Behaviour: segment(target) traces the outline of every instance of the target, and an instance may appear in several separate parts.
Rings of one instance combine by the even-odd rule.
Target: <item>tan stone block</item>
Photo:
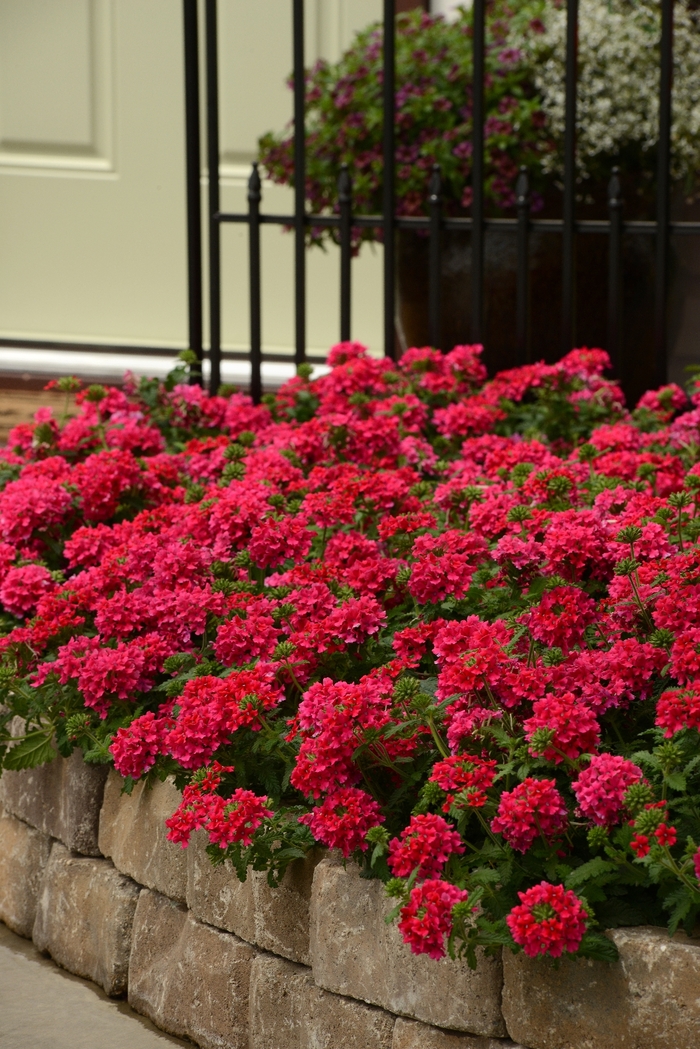
[[[341,1046],[345,1049],[391,1049],[395,1018],[382,1010],[324,991],[316,986],[309,969],[266,954],[260,954],[254,960],[252,970],[250,1006],[250,1049],[334,1049]]]
[[[166,897],[148,890],[142,890],[136,911],[130,967],[128,1000],[131,1006],[169,1033],[191,1039],[204,1049],[248,1049],[248,1026],[250,973],[254,950],[236,937],[198,922],[185,909]]]
[[[0,920],[18,935],[31,939],[43,872],[49,857],[51,846],[50,839],[39,831],[14,817],[0,810]]]
[[[241,883],[230,861],[214,866],[205,850],[208,839],[205,832],[201,831],[194,834],[186,851],[188,868],[187,905],[197,919],[234,934],[250,943],[301,964],[310,964],[309,949],[309,912],[314,870],[323,855],[323,850],[314,850],[306,859],[295,861],[289,865],[279,886],[275,889],[269,886],[266,873],[249,869],[246,881]]]
[[[108,860],[79,857],[57,842],[53,846],[44,875],[33,932],[33,940],[38,949],[51,955],[58,964],[75,974],[92,980],[104,988],[107,994],[118,997],[126,992],[133,920],[140,889],[133,881],[118,872]]]
[[[565,957],[556,968],[551,961],[504,953],[504,983],[503,1009],[510,1036],[534,1049],[695,1049],[700,1043],[700,940],[691,940],[680,934],[671,939],[663,928],[643,927],[613,930],[608,934],[618,947],[620,958],[614,964]]]
[[[194,918],[220,929],[233,933],[252,945],[256,939],[253,882],[250,876],[242,884],[229,860],[214,867],[205,849],[208,839],[206,832],[198,830],[191,838],[186,851],[188,877],[187,886],[187,905]]]
[[[268,884],[266,872],[250,871],[248,876],[252,883],[255,917],[255,943],[261,948],[288,959],[306,965],[310,965],[309,939],[310,905],[314,871],[324,854],[323,850],[317,848],[303,860],[293,861],[288,867],[278,887],[273,889]]]
[[[506,1031],[501,1012],[502,966],[499,958],[479,957],[477,970],[470,970],[467,963],[446,958],[437,962],[425,956],[414,956],[404,943],[395,925],[386,925],[384,918],[393,905],[386,897],[381,882],[361,879],[358,866],[348,863],[347,869],[333,857],[327,857],[316,867],[312,892],[310,953],[315,981],[321,987],[439,1027],[491,1037],[505,1035]]]
[[[143,885],[181,902],[185,902],[187,886],[187,862],[186,849],[167,840],[166,819],[171,816],[181,801],[181,794],[171,781],[157,782],[150,788],[143,782],[137,783],[130,796],[121,792],[124,780],[112,769],[107,779],[99,821],[99,848],[103,855],[110,858],[118,869]]]
[[[251,971],[250,1002],[250,1049],[305,1049],[306,1028],[304,1008],[310,972],[307,968],[267,954],[259,954],[254,960]]]
[[[49,836],[59,839],[67,848],[88,856],[100,856],[98,844],[98,824],[108,766],[87,765],[77,749],[67,760],[58,755],[48,764],[21,771],[5,771],[0,778],[0,804],[10,813]],[[20,726],[18,731],[22,730],[23,722],[19,718]]]
[[[392,1045],[392,1049],[524,1049],[518,1046],[509,1039],[495,1039],[452,1032],[415,1021],[399,1017],[395,1023]]]

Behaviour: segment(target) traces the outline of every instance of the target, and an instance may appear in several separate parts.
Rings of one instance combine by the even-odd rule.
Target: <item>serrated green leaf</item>
[[[53,730],[32,733],[9,749],[5,755],[2,766],[6,769],[15,771],[33,768],[39,765],[49,763],[57,754],[52,742]]]
[[[686,791],[687,783],[685,775],[679,771],[673,771],[665,775],[665,780],[668,786],[677,791]]]
[[[685,886],[682,886],[673,892],[663,901],[663,908],[670,911],[668,927],[670,936],[673,936],[690,911],[693,902],[689,893]]]
[[[565,885],[569,889],[573,889],[603,875],[613,872],[616,868],[615,864],[605,860],[601,857],[595,857],[571,872],[566,879]]]
[[[619,953],[614,943],[605,936],[595,933],[588,933],[585,934],[579,947],[578,954],[591,959],[608,962],[613,962],[617,961],[619,957]]]

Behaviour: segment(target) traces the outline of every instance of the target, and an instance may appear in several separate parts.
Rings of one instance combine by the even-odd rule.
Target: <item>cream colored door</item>
[[[183,347],[187,338],[182,0],[0,0],[0,338]],[[222,205],[227,211],[244,209],[246,182],[258,134],[284,125],[291,113],[291,94],[283,84],[291,64],[291,0],[220,0],[221,138],[223,156]],[[264,228],[263,340],[266,350],[287,350],[293,342],[293,240],[277,229]],[[322,54],[335,58],[358,28],[381,15],[381,0],[307,0],[307,63]],[[243,228],[225,227],[222,240],[223,341],[226,347],[246,349],[248,338],[246,236]],[[338,337],[338,259],[333,251],[309,253],[309,351],[322,352]],[[381,253],[367,250],[354,267],[354,335],[380,347]],[[265,186],[264,207],[275,212],[292,206],[288,191]]]

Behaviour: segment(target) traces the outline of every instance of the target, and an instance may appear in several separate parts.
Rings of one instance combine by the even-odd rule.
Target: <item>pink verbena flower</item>
[[[244,620],[235,616],[219,626],[215,643],[213,647],[218,660],[227,666],[248,662],[257,657],[270,657],[277,642],[278,632],[270,615],[252,613]]]
[[[64,555],[70,568],[78,566],[91,566],[99,564],[107,552],[114,546],[118,544],[118,532],[103,523],[92,527],[83,526],[75,530],[64,546]]]
[[[529,957],[547,954],[555,958],[560,957],[564,951],[577,952],[586,929],[587,914],[575,893],[561,885],[554,885],[543,881],[524,892],[518,892],[521,903],[512,909],[506,920],[515,942],[522,947]]]
[[[700,883],[700,846],[694,854],[693,860],[695,875]]]
[[[596,616],[596,605],[591,597],[577,588],[560,586],[546,592],[538,606],[521,616],[520,620],[527,625],[535,639],[551,647],[560,647],[566,654],[572,647],[583,644],[586,626],[593,622]]]
[[[144,674],[145,655],[142,649],[133,643],[119,643],[116,648],[97,648],[86,653],[78,672],[78,687],[82,693],[85,706],[96,710],[100,717],[106,717],[112,700],[116,698],[122,700],[133,698],[133,693],[147,686],[148,681]]]
[[[655,836],[659,844],[663,847],[671,848],[677,843],[677,831],[675,827],[669,826],[665,823],[661,823],[655,830]]]
[[[256,830],[272,815],[267,796],[257,796],[254,792],[238,787],[229,798],[223,798],[218,795],[212,795],[210,799],[205,826],[208,832],[210,842],[224,848],[233,843],[240,843],[245,846],[249,846]]]
[[[437,877],[441,872],[450,856],[454,853],[462,854],[464,850],[459,833],[452,828],[443,817],[433,814],[424,814],[411,817],[410,823],[403,831],[400,837],[396,837],[390,842],[388,864],[394,875],[398,877],[408,877],[417,867],[419,880]]]
[[[667,738],[684,729],[693,729],[700,730],[700,692],[694,689],[670,690],[663,693],[658,700],[656,714],[656,725],[665,730],[664,734]]]
[[[203,828],[208,832],[210,842],[224,848],[236,841],[248,847],[256,830],[273,814],[266,796],[259,796],[248,790],[238,787],[229,798],[225,798],[214,792],[221,781],[221,772],[232,771],[232,767],[224,767],[215,762],[202,779],[185,787],[181,802],[174,814],[165,821],[168,831],[168,840],[186,847],[193,831]]]
[[[414,954],[427,954],[437,961],[445,955],[445,940],[451,933],[453,924],[452,911],[455,905],[468,899],[468,892],[440,879],[429,879],[412,889],[408,903],[401,910],[398,926],[404,940]]]
[[[30,564],[23,566],[9,569],[0,588],[0,599],[8,612],[20,618],[31,612],[37,605],[40,599],[54,587],[50,572],[46,567],[36,564]]]
[[[630,843],[630,848],[638,859],[644,858],[650,852],[649,836],[635,832]]]
[[[544,556],[544,549],[541,543],[529,537],[525,539],[516,535],[506,534],[499,541],[493,553],[494,560],[499,564],[510,562],[516,569],[521,570],[535,566],[541,562]]]
[[[371,828],[380,825],[384,820],[380,807],[377,802],[364,791],[354,787],[344,787],[328,795],[323,802],[309,813],[300,817],[299,822],[307,825],[317,841],[331,848],[339,848],[345,857],[350,856],[356,849],[367,850],[366,834]]]
[[[416,559],[412,566],[409,587],[410,594],[420,603],[437,602],[449,596],[459,599],[465,596],[469,588],[476,564],[484,555],[487,549],[485,542],[481,537],[451,529],[436,537],[429,534],[418,537],[414,542],[413,554]]]
[[[494,759],[485,759],[472,755],[454,755],[435,763],[428,780],[437,784],[448,795],[442,811],[448,812],[458,793],[462,795],[466,803],[473,807],[483,807],[487,800],[486,791],[492,787],[496,773],[497,763]]]
[[[563,759],[563,755],[573,760],[579,757],[581,753],[590,753],[596,749],[600,736],[600,727],[594,714],[587,704],[569,691],[559,695],[549,694],[533,702],[533,716],[524,722],[526,738],[530,741],[538,730],[545,729],[552,733],[551,744],[544,749],[544,758],[559,764]]]
[[[254,563],[261,567],[273,567],[281,564],[289,558],[299,561],[306,557],[311,545],[312,533],[307,527],[307,519],[299,518],[285,517],[280,520],[271,518],[255,526],[252,530],[248,550]]]
[[[691,683],[700,676],[700,628],[692,627],[678,635],[672,646],[671,655],[671,673],[680,685],[685,685]]]
[[[526,852],[540,834],[549,842],[558,836],[567,825],[568,815],[565,803],[553,780],[537,780],[529,776],[511,791],[502,793],[497,814],[491,824],[492,830],[503,835],[506,841],[517,851]]]
[[[44,475],[31,475],[27,469],[18,480],[9,482],[0,495],[0,533],[4,539],[16,543],[22,543],[30,539],[35,530],[46,531],[59,524],[66,515],[71,505],[71,496],[62,483],[69,475],[70,469],[64,460],[54,456],[53,461],[58,461],[62,471],[55,477]]]
[[[373,634],[377,633],[386,620],[386,613],[376,599],[368,595],[357,598],[350,598],[332,612],[323,623],[328,632],[329,636],[334,636],[348,644],[361,642]]]
[[[116,770],[124,777],[130,776],[137,779],[152,768],[158,755],[163,753],[168,731],[174,723],[171,717],[158,715],[149,711],[133,721],[128,727],[120,727],[113,738],[109,750],[113,757]]]
[[[642,778],[642,770],[632,762],[618,755],[600,754],[592,757],[590,763],[579,775],[572,787],[582,814],[599,826],[609,826],[620,821],[624,808],[624,796],[629,787]]]

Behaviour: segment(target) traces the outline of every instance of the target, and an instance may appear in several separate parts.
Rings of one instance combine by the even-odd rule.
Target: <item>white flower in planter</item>
[[[661,31],[661,6],[658,0],[581,0],[579,18],[577,121],[577,145],[581,173],[589,176],[595,173],[596,160],[655,148],[658,138],[659,46]],[[700,11],[688,0],[680,0],[675,4],[672,151],[672,176],[685,179],[690,186],[700,171]],[[536,65],[536,82],[554,136],[563,137],[565,118],[566,7],[545,3],[542,14],[543,32],[528,36],[525,45]],[[557,158],[553,153],[544,159],[550,170],[556,170]]]

